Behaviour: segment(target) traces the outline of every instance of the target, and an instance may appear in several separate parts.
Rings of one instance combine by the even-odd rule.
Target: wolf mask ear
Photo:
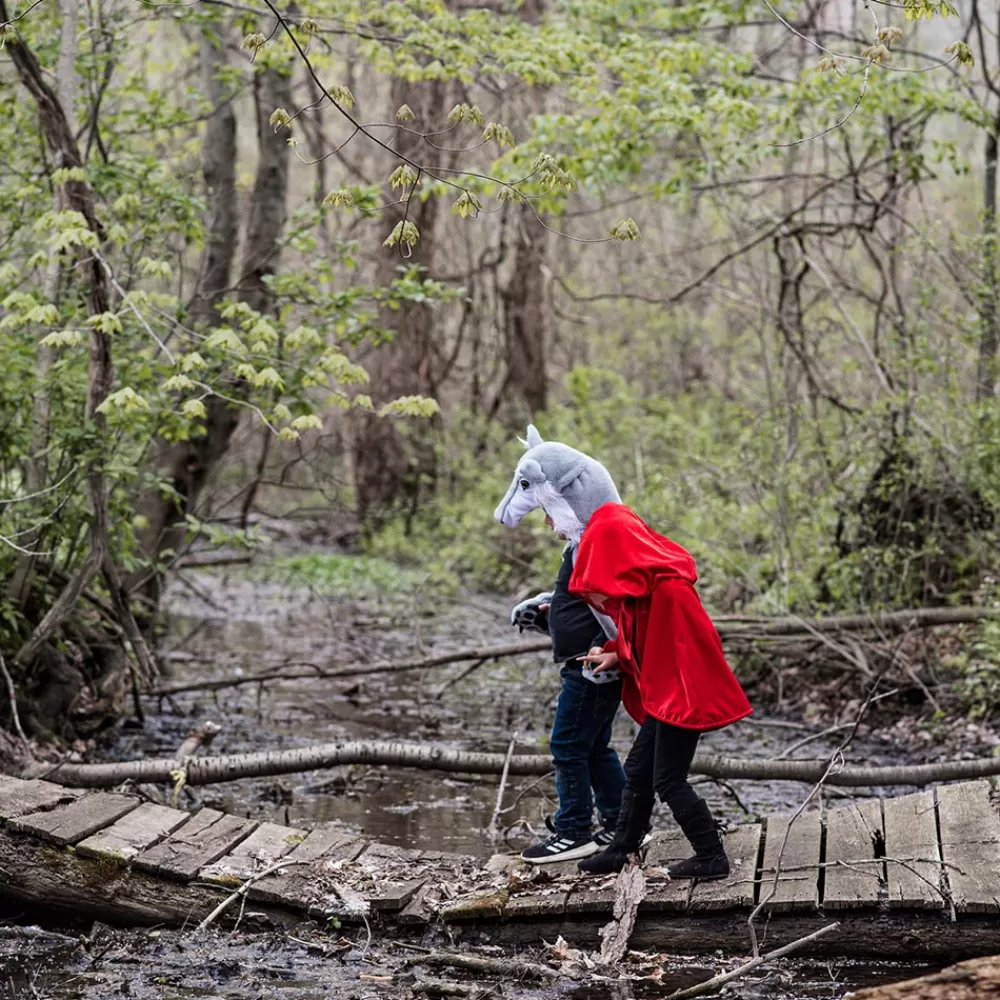
[[[534,424],[528,424],[527,429],[527,439],[518,438],[519,442],[527,449],[529,450],[543,443],[543,439]]]

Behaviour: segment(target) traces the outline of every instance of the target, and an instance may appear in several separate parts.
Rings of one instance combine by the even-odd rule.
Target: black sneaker
[[[521,856],[522,860],[537,865],[581,859],[593,855],[602,849],[592,836],[576,839],[557,833],[551,837],[526,849]]]
[[[594,835],[593,840],[598,846],[599,850],[604,850],[613,842],[615,834],[614,829],[603,829]],[[646,847],[653,839],[652,832],[646,834],[640,844],[640,848]]]

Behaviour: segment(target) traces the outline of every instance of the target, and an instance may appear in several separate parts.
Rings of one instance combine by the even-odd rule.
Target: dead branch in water
[[[346,741],[296,749],[193,758],[186,765],[186,783],[194,786],[252,777],[270,777],[353,764],[394,766],[459,773],[502,774],[507,754],[455,750],[432,745],[379,741]],[[692,765],[691,773],[730,780],[792,781],[852,787],[867,786],[921,786],[934,782],[963,780],[1000,775],[1000,757],[899,766],[845,766],[828,775],[829,758],[814,760],[760,760],[698,755]],[[22,777],[36,777],[73,787],[110,787],[125,782],[169,782],[177,765],[174,758],[93,764],[33,764],[24,770]],[[509,775],[536,776],[552,771],[550,756],[534,754],[514,755],[509,762]]]
[[[747,974],[766,962],[778,959],[823,936],[839,927],[839,923],[831,923],[806,936],[748,962],[729,973],[721,974],[693,987],[669,994],[666,1000],[686,1000],[712,992],[726,984]]]
[[[949,625],[973,623],[998,616],[997,609],[969,607],[965,608],[928,608],[868,615],[856,615],[811,619],[795,617],[767,618],[721,616],[713,620],[723,641],[728,644],[753,643],[766,640],[778,641],[799,638],[815,639],[817,635],[828,635],[844,632],[876,631],[882,636]],[[161,684],[150,692],[154,696],[166,697],[200,691],[212,692],[249,685],[282,680],[321,679],[350,679],[370,675],[428,669],[469,661],[477,661],[473,669],[495,659],[550,652],[552,646],[547,638],[518,643],[468,648],[425,658],[367,664],[323,666],[307,662],[285,662],[257,673],[219,679],[172,684]],[[465,677],[464,672],[442,686],[440,694]]]
[[[421,965],[437,967],[447,967],[502,976],[508,979],[513,976],[520,977],[527,976],[539,979],[555,979],[563,975],[560,971],[540,964],[509,958],[498,959],[485,956],[434,951],[424,955],[415,956],[405,962],[406,966]]]

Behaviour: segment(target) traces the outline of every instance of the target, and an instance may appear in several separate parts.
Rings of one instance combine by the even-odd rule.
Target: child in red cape
[[[582,535],[569,588],[616,621],[617,639],[591,650],[586,659],[597,672],[618,667],[623,674],[623,703],[640,728],[625,763],[626,783],[614,839],[604,852],[580,862],[581,871],[604,874],[622,870],[630,854],[636,853],[648,829],[656,793],[667,805],[695,851],[695,857],[667,866],[672,878],[719,878],[729,874],[729,865],[716,823],[708,807],[687,780],[700,733],[721,728],[749,715],[753,710],[724,657],[719,637],[695,590],[697,572],[693,558],[684,548],[651,530],[633,511],[621,504],[607,503],[596,510]]]

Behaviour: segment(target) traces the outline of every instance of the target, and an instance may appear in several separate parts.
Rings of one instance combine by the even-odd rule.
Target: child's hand
[[[592,667],[595,674],[616,668],[618,664],[618,654],[614,651],[606,652],[600,647],[595,646],[591,648],[585,656],[581,658],[583,663]]]

